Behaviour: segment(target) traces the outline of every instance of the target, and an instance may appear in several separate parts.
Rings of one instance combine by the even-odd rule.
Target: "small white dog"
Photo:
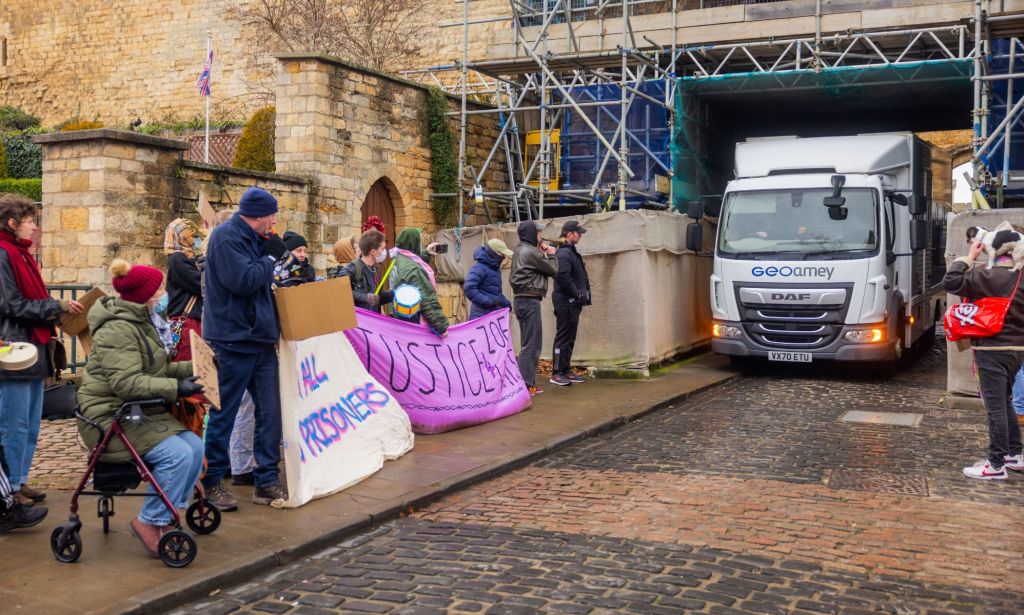
[[[997,256],[1010,253],[1014,262],[1012,272],[1024,268],[1024,235],[1014,230],[1009,222],[1003,221],[993,232],[981,227],[973,226],[968,228],[966,234],[969,242],[978,241],[984,245],[988,260],[987,268],[991,269],[994,265]]]

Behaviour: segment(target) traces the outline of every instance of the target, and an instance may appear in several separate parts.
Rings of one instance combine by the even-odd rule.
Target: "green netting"
[[[676,119],[670,150],[672,156],[674,208],[684,211],[686,202],[700,195],[720,192],[730,173],[728,169],[715,168],[710,151],[712,141],[736,138],[724,127],[715,125],[710,113],[716,104],[744,105],[756,114],[758,109],[774,108],[828,109],[832,113],[866,113],[897,105],[911,109],[922,101],[941,96],[970,96],[972,63],[970,59],[956,60],[933,60],[895,65],[825,68],[820,71],[796,70],[767,73],[760,72],[736,73],[707,77],[685,77],[677,80],[675,105]]]

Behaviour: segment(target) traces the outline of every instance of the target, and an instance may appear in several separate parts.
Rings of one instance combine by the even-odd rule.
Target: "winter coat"
[[[178,397],[178,380],[192,375],[191,362],[170,362],[151,319],[147,306],[111,297],[104,297],[93,306],[87,316],[93,344],[78,393],[82,414],[108,428],[114,412],[128,401],[158,399],[172,405]],[[147,420],[137,425],[124,421],[122,425],[132,446],[143,456],[161,442],[186,429],[164,408],[146,408]],[[130,458],[122,443],[114,438],[102,460],[112,462],[127,462]],[[78,421],[79,432],[88,446],[95,446],[101,433],[83,421]]]
[[[262,352],[270,345],[276,344],[279,338],[279,327],[271,288],[276,260],[265,252],[267,241],[253,230],[236,213],[231,219],[215,228],[208,243],[205,279],[205,303],[203,315],[203,338],[217,344],[221,344],[236,352]]]
[[[558,272],[555,278],[554,288],[552,294],[552,304],[567,305],[585,306],[591,304],[589,279],[583,259],[573,244],[565,243],[557,249],[556,258],[558,265]]]
[[[14,371],[0,370],[0,380],[33,380],[50,376],[52,371],[45,346],[31,342],[31,332],[34,325],[41,324],[52,324],[59,321],[61,314],[61,307],[58,301],[51,298],[36,300],[27,300],[18,289],[7,252],[0,249],[0,340],[11,342],[29,342],[36,346],[39,359],[33,366],[23,370]]]
[[[469,318],[474,319],[496,310],[511,306],[511,302],[503,295],[500,268],[504,257],[485,246],[480,246],[475,251],[473,255],[475,262],[466,277],[464,287],[464,295],[472,302]]]
[[[1020,271],[1011,271],[1012,263],[997,265],[991,269],[984,266],[975,266],[964,257],[955,260],[948,269],[942,281],[943,286],[946,291],[957,296],[974,300],[984,297],[1009,297],[1016,284]],[[1024,350],[1024,282],[1013,297],[1005,318],[1002,331],[992,337],[971,339],[971,346],[978,350]]]
[[[274,273],[274,286],[282,288],[297,286],[306,283],[318,281],[315,269],[308,260],[300,260],[290,253],[286,253],[284,257],[275,264]]]
[[[532,296],[543,299],[547,295],[548,279],[557,273],[557,265],[554,257],[548,256],[540,251],[537,246],[537,238],[536,223],[529,221],[519,223],[518,230],[520,242],[514,249],[513,253],[510,277],[510,284],[514,295]]]
[[[437,298],[436,291],[432,285],[427,274],[421,266],[410,258],[400,254],[393,259],[395,264],[390,277],[390,282],[393,290],[402,284],[408,284],[417,288],[421,294],[421,309],[420,314],[434,332],[440,335],[447,331],[449,324]]]
[[[191,299],[196,298],[195,304],[187,316],[197,320],[202,320],[203,302],[201,280],[201,273],[195,258],[190,258],[182,252],[176,252],[168,256],[168,271],[166,283],[166,288],[168,295],[168,306],[167,313],[168,317],[174,317],[181,316]]]
[[[367,265],[360,260],[356,259],[339,268],[336,277],[348,276],[352,289],[353,297],[356,307],[380,313],[382,305],[386,305],[392,302],[394,297],[393,291],[386,289],[381,289],[378,303],[372,303],[368,300],[368,296],[373,294],[378,283],[375,268]]]

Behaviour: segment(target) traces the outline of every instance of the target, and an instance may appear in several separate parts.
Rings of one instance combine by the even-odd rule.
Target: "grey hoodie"
[[[557,274],[557,263],[554,256],[548,256],[540,251],[537,246],[537,224],[532,221],[526,221],[519,224],[518,231],[520,241],[513,251],[510,278],[510,285],[515,296],[531,296],[543,299],[547,294],[549,278]]]

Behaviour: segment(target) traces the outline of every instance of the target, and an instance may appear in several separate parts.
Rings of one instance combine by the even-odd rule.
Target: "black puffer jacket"
[[[519,224],[518,231],[520,242],[513,250],[510,278],[510,285],[515,296],[531,296],[543,299],[547,295],[548,285],[548,279],[557,273],[557,264],[554,258],[543,253],[537,248],[537,230],[536,223],[532,221],[526,221]]]
[[[946,291],[957,296],[974,300],[984,297],[1008,297],[1013,291],[1021,271],[1010,271],[1011,264],[1004,266],[998,265],[990,269],[980,265],[973,265],[962,256],[951,264],[943,280],[943,286]],[[1022,282],[1010,304],[1001,333],[991,337],[971,339],[971,346],[979,350],[1024,350],[1024,282]]]
[[[59,301],[51,298],[36,300],[28,300],[21,294],[15,281],[14,274],[7,252],[0,249],[0,340],[29,343],[31,327],[40,324],[54,324],[60,320],[61,308]],[[39,353],[39,359],[33,367],[18,371],[0,370],[0,379],[9,380],[22,380],[44,378],[51,374],[45,347],[36,345]]]
[[[565,243],[558,248],[556,255],[558,269],[552,294],[552,304],[585,306],[591,304],[590,287],[589,277],[583,260],[573,244]]]

